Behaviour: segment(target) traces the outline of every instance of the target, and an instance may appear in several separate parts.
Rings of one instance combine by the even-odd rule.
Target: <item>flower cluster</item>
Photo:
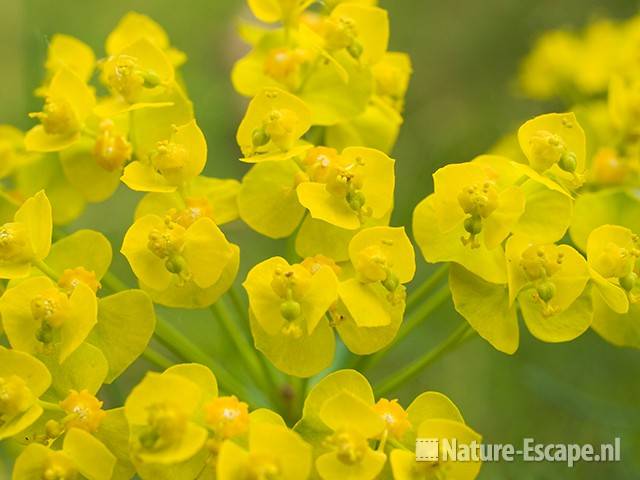
[[[403,226],[390,226],[395,190],[395,161],[389,156],[399,133],[412,64],[406,54],[388,51],[389,19],[375,0],[248,0],[249,9],[261,23],[241,22],[239,32],[250,48],[232,69],[233,87],[249,101],[235,137],[247,172],[240,181],[203,176],[209,152],[180,72],[187,56],[172,45],[164,29],[145,15],[128,12],[106,39],[102,59],[80,40],[61,34],[50,39],[43,81],[35,92],[43,104],[28,132],[0,125],[0,438],[18,449],[13,480],[126,480],[134,477],[165,480],[438,479],[473,480],[481,469],[479,461],[415,461],[415,438],[456,439],[461,444],[481,441],[448,398],[436,392],[421,393],[405,410],[397,400],[373,397],[391,392],[448,349],[460,345],[473,329],[500,351],[513,354],[519,346],[519,315],[534,336],[549,343],[573,340],[591,327],[613,345],[640,347],[640,199],[637,192],[640,169],[640,81],[635,56],[638,21],[594,23],[583,38],[559,32],[545,38],[524,65],[525,90],[534,96],[571,98],[570,113],[546,113],[529,120],[488,153],[466,163],[448,164],[434,173],[434,191],[415,208],[412,233],[428,263],[446,262],[450,282],[435,295],[439,273],[406,294],[416,270],[414,247]],[[450,294],[456,309],[467,320],[448,340],[372,388],[362,373],[423,321]],[[123,184],[140,195],[120,248],[140,288],[130,288],[111,271],[112,244],[99,230],[68,231],[88,203],[104,202]],[[240,248],[229,241],[219,226],[238,219],[267,238],[290,238],[289,252],[252,265],[243,282],[247,300],[234,287],[240,263]],[[222,337],[236,352],[223,360],[155,312],[155,305],[177,309],[211,309]],[[141,378],[122,380],[121,375],[141,357],[155,366]],[[115,382],[128,390],[116,402],[103,386]],[[587,58],[600,65],[589,71],[571,66]]]
[[[232,79],[237,92],[252,98],[236,135],[243,156],[242,161],[254,164],[242,180],[238,196],[239,217],[255,230],[272,238],[295,236],[295,254],[289,261],[276,256],[252,268],[244,284],[249,297],[252,333],[257,347],[281,370],[297,376],[312,376],[332,363],[335,347],[334,328],[351,351],[360,355],[376,352],[392,341],[402,321],[405,301],[405,284],[413,278],[415,267],[412,245],[402,228],[387,227],[392,208],[395,184],[394,161],[387,155],[394,145],[402,119],[401,114],[412,68],[406,54],[388,51],[389,25],[387,13],[372,1],[298,2],[250,1],[249,6],[259,20],[280,26],[272,28],[246,24],[242,30],[244,38],[252,49],[234,65]]]

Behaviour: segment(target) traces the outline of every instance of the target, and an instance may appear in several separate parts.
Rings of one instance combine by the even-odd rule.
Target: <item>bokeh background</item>
[[[630,0],[544,0],[530,1],[498,0],[459,0],[452,3],[434,0],[380,0],[390,12],[392,31],[391,48],[411,53],[415,71],[407,102],[406,121],[394,155],[398,162],[395,225],[410,225],[413,206],[432,190],[431,173],[443,163],[466,161],[488,149],[499,137],[530,116],[561,107],[533,102],[519,96],[513,80],[520,60],[541,32],[556,27],[579,28],[594,17],[626,18],[637,12],[638,3]],[[552,345],[535,341],[523,327],[521,347],[514,356],[505,356],[477,337],[432,366],[396,394],[405,405],[419,392],[434,389],[449,395],[461,409],[469,424],[484,435],[485,442],[519,444],[525,436],[547,443],[600,443],[622,438],[622,463],[580,464],[571,469],[561,464],[537,463],[485,463],[480,479],[640,479],[640,352],[614,348],[589,332],[570,344]],[[242,0],[14,0],[0,0],[0,122],[27,128],[31,125],[25,113],[39,109],[39,103],[30,94],[39,83],[48,39],[57,32],[78,36],[102,55],[104,38],[124,13],[132,9],[149,15],[166,28],[174,45],[187,53],[189,60],[182,71],[209,145],[208,176],[240,178],[246,168],[239,161],[233,136],[246,102],[233,92],[229,79],[231,65],[245,50],[234,33],[237,18],[249,15]],[[370,376],[373,383],[439,342],[461,321],[448,303]],[[89,208],[72,227],[98,228],[112,238],[116,252],[139,196],[122,188],[112,200]],[[172,321],[225,363],[232,363],[234,351],[219,338],[218,329],[207,312],[165,312]],[[242,246],[242,267],[239,280],[253,264],[283,251],[284,243],[259,237],[237,221],[225,228],[230,238]],[[141,361],[127,372],[120,383],[103,391],[108,404],[121,403],[128,385],[138,382],[148,365]],[[0,450],[0,479],[9,478],[10,456]],[[115,269],[132,282],[131,275],[122,257],[115,253]],[[419,278],[426,276],[431,269],[420,259]]]

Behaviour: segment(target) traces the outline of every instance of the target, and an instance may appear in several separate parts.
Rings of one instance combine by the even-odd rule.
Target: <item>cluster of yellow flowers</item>
[[[411,68],[407,55],[387,52],[388,18],[373,2],[315,2],[249,1],[256,18],[283,24],[278,30],[246,25],[241,30],[254,49],[234,68],[234,83],[240,92],[253,96],[236,137],[245,161],[255,164],[241,182],[202,177],[208,148],[177,70],[187,57],[171,45],[165,31],[147,16],[129,12],[105,41],[106,57],[97,61],[91,48],[71,36],[55,35],[49,45],[45,80],[35,93],[45,99],[42,111],[29,115],[40,122],[25,134],[7,125],[0,129],[3,186],[0,237],[0,277],[7,282],[0,301],[2,344],[0,348],[0,440],[10,440],[20,450],[13,469],[14,480],[129,479],[274,479],[475,478],[480,463],[415,462],[414,446],[417,436],[479,441],[449,398],[434,392],[422,393],[406,410],[395,400],[376,401],[368,380],[355,370],[339,370],[322,378],[306,396],[301,418],[291,429],[276,411],[251,407],[232,393],[244,391],[221,365],[191,345],[155,314],[154,304],[177,308],[212,307],[233,284],[239,267],[239,247],[228,242],[218,225],[240,218],[253,228],[273,238],[297,234],[295,264],[277,256],[255,266],[245,280],[255,345],[282,371],[307,378],[331,365],[335,348],[334,327],[350,350],[360,355],[375,352],[390,344],[400,326],[405,308],[405,284],[415,276],[414,250],[403,228],[387,227],[394,193],[394,161],[387,156],[396,139]],[[121,248],[141,288],[131,290],[110,272],[112,246],[102,233],[87,229],[68,234],[63,227],[79,216],[87,202],[101,202],[113,195],[120,181],[143,194]],[[150,372],[129,392],[123,407],[103,408],[100,387],[115,381],[141,354],[162,366],[168,360],[147,347],[154,333],[172,353],[194,363],[167,364],[161,373]],[[96,71],[100,86],[89,85]],[[220,375],[223,397],[212,369]]]
[[[251,98],[235,138],[249,170],[241,181],[205,177],[207,146],[179,71],[187,56],[172,46],[165,31],[146,15],[127,13],[106,40],[105,57],[97,61],[91,48],[71,36],[55,35],[49,44],[45,79],[35,93],[44,99],[42,111],[29,115],[40,123],[24,134],[11,126],[0,126],[0,279],[0,438],[20,445],[13,475],[15,480],[128,479],[291,479],[474,479],[480,462],[415,462],[416,437],[480,441],[453,403],[439,392],[422,393],[405,409],[396,400],[378,399],[364,376],[335,362],[336,334],[353,355],[380,359],[394,339],[407,335],[429,312],[403,326],[404,312],[424,300],[441,278],[436,274],[407,298],[406,287],[416,270],[414,248],[403,227],[389,227],[395,186],[394,161],[388,156],[397,139],[412,65],[406,54],[388,51],[388,14],[373,0],[248,0],[249,8],[267,26],[244,22],[239,31],[251,49],[233,67],[232,80],[237,92]],[[435,191],[415,208],[412,232],[427,262],[445,262],[455,308],[481,336],[502,352],[513,353],[519,345],[518,312],[533,335],[546,342],[570,341],[591,327],[613,344],[640,348],[640,200],[637,195],[640,152],[640,78],[627,57],[635,45],[636,20],[620,25],[602,22],[589,29],[585,41],[571,37],[572,58],[609,61],[598,74],[608,80],[577,78],[577,69],[552,75],[545,42],[526,63],[527,91],[539,96],[563,95],[568,85],[590,96],[570,113],[544,114],[526,122],[490,154],[443,167],[434,174]],[[102,202],[113,195],[120,182],[143,194],[120,248],[140,286],[132,290],[111,272],[112,244],[97,230],[65,231],[88,203]],[[245,386],[217,359],[200,349],[155,312],[154,305],[189,309],[211,307],[256,385]],[[292,237],[292,253],[255,264],[244,281],[249,310],[233,290],[241,253],[218,226],[237,219],[270,238]],[[103,409],[100,387],[112,383],[141,355],[161,368],[163,373],[149,372],[128,394],[123,407]],[[332,367],[333,372],[294,392],[303,411],[298,419],[277,371],[305,379]],[[413,376],[425,363],[420,358],[375,389],[384,394]],[[153,337],[182,363],[176,364],[148,345]],[[445,346],[458,346],[471,330],[464,326]],[[592,51],[616,45],[616,61]],[[222,296],[230,290],[237,316],[228,311]],[[596,97],[610,79],[608,102]],[[372,364],[352,362],[363,371]],[[617,39],[604,44],[602,34]]]

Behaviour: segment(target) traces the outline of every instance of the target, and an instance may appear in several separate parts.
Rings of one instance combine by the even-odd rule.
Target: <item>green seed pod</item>
[[[467,232],[472,235],[478,235],[482,230],[482,218],[476,215],[473,216],[466,218],[464,222],[464,227]]]
[[[347,48],[348,53],[355,59],[359,59],[361,56],[363,52],[363,48],[361,44],[357,41],[354,40]]]
[[[351,209],[355,211],[360,211],[364,205],[366,201],[364,194],[360,190],[355,192],[349,192],[347,195],[347,201]]]
[[[187,265],[186,261],[181,255],[175,255],[168,258],[165,262],[165,268],[170,272],[175,274],[179,274],[187,269]]]
[[[161,84],[161,80],[159,76],[155,71],[151,70],[148,70],[142,73],[144,80],[144,86],[147,88],[153,88]]]
[[[299,317],[301,313],[301,307],[299,303],[293,300],[287,300],[281,304],[280,310],[283,317],[288,321],[292,321]]]
[[[386,279],[382,282],[382,285],[390,292],[394,292],[398,287],[400,283],[398,279],[393,273],[389,272]]]
[[[635,286],[637,282],[638,278],[638,277],[637,273],[632,272],[627,275],[619,279],[620,286],[626,291],[628,292],[632,290]]]
[[[564,152],[561,157],[558,164],[561,169],[570,173],[576,172],[577,164],[577,159],[575,153],[571,152]]]
[[[266,145],[270,140],[270,136],[263,128],[258,128],[253,131],[252,136],[252,142],[253,146],[257,148]]]
[[[537,292],[539,296],[542,301],[547,302],[551,300],[555,296],[556,292],[556,287],[554,283],[549,281],[545,281],[537,286]]]

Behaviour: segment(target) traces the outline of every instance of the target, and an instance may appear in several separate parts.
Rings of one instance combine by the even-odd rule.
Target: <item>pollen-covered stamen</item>
[[[188,419],[184,414],[177,406],[163,403],[151,405],[148,410],[147,428],[137,437],[141,448],[145,450],[154,451],[161,450],[177,443],[182,439],[187,427]]]
[[[190,197],[185,199],[186,209],[178,210],[173,211],[171,216],[173,221],[185,228],[187,228],[201,218],[213,218],[213,207],[207,198],[203,197]]]
[[[600,274],[606,278],[623,278],[630,274],[633,270],[637,259],[640,255],[640,251],[635,247],[630,248],[622,247],[613,242],[609,242],[594,260],[594,267]]]
[[[483,220],[491,215],[499,207],[499,197],[497,189],[494,183],[490,181],[469,185],[463,188],[458,195],[458,202],[463,211],[468,215],[464,222],[464,229],[470,235],[461,238],[463,245],[467,245],[474,249],[480,246],[477,236],[481,233],[483,225]]]
[[[282,47],[273,49],[267,54],[263,69],[264,73],[270,77],[292,88],[296,88],[300,81],[300,73],[303,65],[309,61],[311,53],[301,48],[290,49]]]
[[[5,377],[0,377],[0,427],[19,414],[26,411],[33,403],[35,399],[32,393],[22,378],[16,375],[12,375]]]
[[[390,435],[397,439],[402,438],[411,425],[408,418],[408,414],[396,400],[380,399],[373,407],[374,411],[379,414],[386,424],[386,428]]]
[[[556,309],[550,304],[551,300],[556,296],[556,285],[553,281],[552,277],[560,270],[564,261],[564,253],[559,251],[557,246],[553,245],[548,245],[538,246],[532,245],[525,250],[521,255],[520,266],[524,272],[526,277],[533,285],[535,289],[534,296],[543,306],[543,315],[550,316],[556,313]]]
[[[25,226],[20,223],[5,223],[0,229],[0,261],[11,262],[15,262],[26,261],[34,255],[30,244]]]
[[[51,345],[54,341],[56,336],[56,332],[69,317],[71,313],[71,306],[68,295],[57,288],[52,288],[43,292],[31,300],[31,310],[33,318],[41,324],[36,334],[37,340],[46,346]]]
[[[137,101],[144,88],[153,88],[160,85],[161,81],[156,72],[143,69],[138,63],[138,59],[125,54],[121,54],[107,59],[103,66],[104,78],[106,83],[110,89],[119,94],[129,103],[133,103]]]
[[[184,243],[185,228],[171,221],[171,219],[166,219],[164,228],[154,229],[149,233],[147,246],[149,250],[161,259],[165,259],[173,255],[180,253]]]
[[[184,145],[164,140],[157,143],[154,151],[150,155],[150,160],[153,167],[168,180],[173,183],[182,183],[183,170],[189,160],[189,151]]]
[[[337,432],[325,439],[325,445],[329,448],[334,450],[337,454],[338,459],[342,462],[349,465],[353,465],[361,462],[365,455],[369,446],[367,440],[362,435],[355,431],[349,430],[336,431]]]
[[[294,144],[298,139],[294,133],[295,127],[300,123],[300,119],[296,113],[289,109],[278,109],[272,111],[264,118],[262,128],[254,131],[253,138],[254,147],[258,148],[263,146],[270,142],[282,151],[287,151],[291,149]]]
[[[225,439],[235,437],[248,432],[250,420],[249,419],[248,406],[245,402],[239,401],[234,395],[215,398],[205,406],[206,420],[208,426],[213,432],[218,439]]]
[[[338,170],[345,165],[336,149],[325,147],[316,147],[309,150],[302,163],[305,169],[305,172],[310,180],[315,182],[326,183],[338,175]]]
[[[282,469],[276,458],[270,455],[263,453],[258,453],[252,452],[249,456],[248,465],[247,480],[278,480],[282,478]]]
[[[132,153],[132,146],[125,136],[116,132],[113,121],[106,119],[101,122],[99,132],[94,145],[93,153],[97,163],[104,169],[111,172],[112,171],[120,170],[126,162],[130,160]]]
[[[62,451],[51,451],[46,460],[42,473],[42,480],[76,480],[79,476],[73,461]]]
[[[553,165],[558,164],[562,169],[572,173],[576,170],[577,163],[575,153],[568,151],[565,141],[562,137],[545,130],[539,130],[529,140],[531,152],[530,159],[531,167],[535,170],[542,173],[552,167]]]
[[[71,390],[69,394],[60,404],[67,414],[64,423],[66,429],[75,428],[79,428],[87,431],[91,433],[97,431],[107,413],[102,409],[103,403],[94,396],[90,394],[86,389],[79,392]]]
[[[102,287],[96,277],[95,272],[86,270],[84,267],[77,267],[72,269],[65,269],[58,282],[59,287],[71,293],[78,285],[82,283],[90,287],[95,293]]]
[[[334,18],[329,17],[325,22],[324,29],[324,33],[325,43],[327,50],[332,51],[339,50],[345,48],[353,58],[357,59],[362,55],[363,48],[357,37],[357,28],[356,23],[352,18],[344,17]]]
[[[42,112],[36,112],[28,114],[32,118],[37,118],[41,123],[46,133],[52,135],[61,135],[63,136],[75,134],[80,131],[82,125],[77,113],[72,106],[66,99],[60,98],[47,97],[44,107]]]

